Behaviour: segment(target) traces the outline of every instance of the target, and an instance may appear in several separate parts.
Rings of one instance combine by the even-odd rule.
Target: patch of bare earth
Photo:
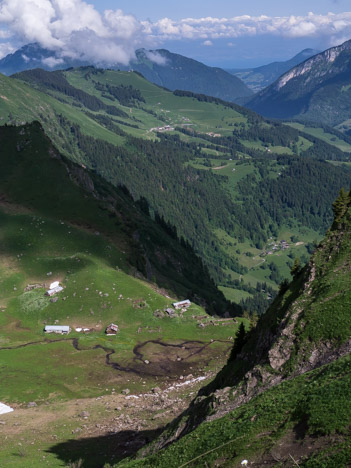
[[[211,168],[214,170],[219,170],[227,167],[229,165],[227,164],[225,165],[214,167]]]
[[[305,434],[305,431],[301,424],[300,425],[286,434],[273,445],[270,450],[254,460],[250,461],[250,467],[274,467],[278,466],[284,468],[296,467],[305,460],[308,460],[312,455],[321,451],[326,447],[343,442],[343,439],[341,435],[318,437],[312,437]]]
[[[115,434],[120,434],[115,439],[115,450],[121,454],[133,452],[146,442],[141,435],[145,430],[153,432],[170,421],[184,410],[189,404],[193,396],[203,384],[213,377],[214,373],[208,373],[200,378],[192,378],[165,383],[161,383],[152,390],[132,394],[127,391],[123,394],[115,392],[93,398],[43,404],[29,408],[12,405],[14,412],[0,416],[0,438],[6,446],[16,446],[20,440],[23,447],[33,445],[41,450],[43,446],[52,446],[74,440],[83,444],[88,443],[90,439],[109,437]]]

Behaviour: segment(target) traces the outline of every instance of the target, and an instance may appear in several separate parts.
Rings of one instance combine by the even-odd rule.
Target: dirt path
[[[214,167],[211,168],[214,170],[219,170],[225,168],[229,166],[227,163],[226,165]]]

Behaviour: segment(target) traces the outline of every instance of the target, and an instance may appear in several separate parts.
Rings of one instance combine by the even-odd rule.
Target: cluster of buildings
[[[284,240],[281,240],[281,241],[277,243],[275,242],[271,242],[270,247],[270,249],[263,254],[269,255],[271,255],[275,252],[281,250],[285,250],[289,248],[290,246],[288,242]]]
[[[44,332],[49,334],[53,333],[58,334],[63,334],[65,335],[70,333],[71,327],[67,325],[45,325]],[[189,299],[177,302],[172,304],[175,309],[169,308],[165,309],[165,311],[170,317],[175,316],[175,310],[180,310],[183,312],[185,312],[191,304]],[[56,282],[51,283],[49,288],[44,295],[52,296],[62,291],[63,287],[59,285],[59,281],[54,281]],[[112,323],[107,326],[105,332],[107,336],[112,336],[117,334],[119,330],[118,325]],[[81,328],[79,327],[74,330],[78,332],[85,331],[92,331],[87,328]]]
[[[157,127],[152,129],[152,130],[160,132],[173,131],[175,130],[175,128],[170,126],[171,125],[166,125],[162,127]]]

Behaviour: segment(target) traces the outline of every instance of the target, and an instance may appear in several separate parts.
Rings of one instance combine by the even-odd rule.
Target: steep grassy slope
[[[100,232],[119,243],[125,252],[127,266],[138,268],[146,277],[163,279],[170,286],[174,278],[174,292],[178,288],[176,283],[183,284],[183,294],[193,289],[196,294],[193,282],[201,274],[204,285],[203,291],[216,289],[202,265],[186,243],[180,244],[175,233],[169,234],[165,229],[170,227],[154,222],[140,207],[140,203],[135,203],[124,187],[112,187],[101,178],[61,156],[43,132],[39,124],[35,123],[24,127],[0,127],[2,146],[1,148],[2,168],[0,178],[1,192],[6,199],[37,211],[40,215],[49,217]],[[182,267],[182,258],[191,262],[186,266]]]
[[[21,127],[4,127],[0,128],[1,158],[0,192],[1,196],[1,319],[2,397],[9,401],[25,401],[32,398],[47,398],[50,394],[64,396],[90,395],[97,390],[99,378],[117,383],[113,367],[98,371],[103,353],[118,349],[117,368],[139,367],[138,363],[120,364],[132,361],[134,345],[151,338],[150,330],[155,340],[195,339],[201,333],[192,315],[203,315],[203,310],[196,306],[182,319],[163,319],[152,315],[157,309],[161,311],[173,301],[168,295],[178,293],[184,298],[189,296],[213,310],[225,306],[224,298],[215,288],[200,260],[196,258],[190,248],[182,246],[145,215],[122,189],[110,187],[98,177],[62,158],[43,133],[39,123]],[[50,347],[43,334],[43,324],[52,322],[91,329],[90,333],[75,342],[77,334]],[[60,348],[68,361],[60,370],[48,367],[44,381],[38,380],[36,385],[32,375],[43,374],[43,368],[55,362],[55,355]],[[53,302],[43,293],[53,279],[60,280],[64,287],[58,302]],[[74,365],[79,384],[59,390],[58,380],[69,371],[69,365]],[[112,321],[117,321],[121,329],[117,342],[104,338],[105,326]],[[44,343],[48,344],[48,353],[28,375],[25,371],[31,359],[36,359]],[[94,383],[89,388],[83,368],[91,358],[91,372],[96,372]],[[156,284],[145,282],[147,276],[167,288],[169,292],[158,289]],[[146,376],[158,371],[151,366],[145,370]],[[204,327],[203,336],[211,333]],[[8,376],[17,368],[16,376]],[[145,373],[141,368],[134,373]]]
[[[201,390],[189,409],[175,421],[151,447],[154,451],[173,442],[168,448],[143,460],[126,463],[119,466],[239,466],[242,459],[249,459],[251,466],[292,466],[291,462],[306,467],[324,467],[349,466],[351,458],[350,443],[351,412],[347,402],[350,397],[350,362],[351,340],[350,336],[351,318],[350,310],[351,296],[351,195],[342,192],[334,204],[334,223],[326,238],[318,247],[309,264],[303,269],[295,269],[293,282],[284,288],[254,329],[237,341],[228,363],[211,384]],[[147,448],[140,455],[151,453]]]
[[[135,73],[109,71],[86,67],[53,73],[37,70],[16,75],[30,84],[31,89],[20,81],[3,77],[1,83],[5,106],[0,110],[4,122],[20,122],[24,119],[38,119],[57,146],[66,156],[95,171],[114,185],[125,184],[135,199],[146,199],[152,216],[159,216],[176,227],[178,235],[188,241],[203,258],[216,282],[231,299],[237,302],[243,299],[245,309],[265,311],[267,302],[282,279],[289,274],[290,264],[295,255],[307,259],[312,243],[324,232],[331,220],[330,204],[340,187],[349,184],[350,172],[315,160],[320,159],[347,161],[350,155],[313,136],[261,118],[252,112],[235,105],[202,95],[180,91],[173,93],[154,85]],[[27,102],[26,113],[22,115],[21,101]],[[274,206],[267,202],[272,193],[275,199]],[[282,248],[283,239],[289,244]]]

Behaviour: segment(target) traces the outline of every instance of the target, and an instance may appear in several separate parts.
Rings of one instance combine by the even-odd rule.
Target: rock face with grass
[[[334,126],[340,124],[350,118],[350,95],[349,80],[350,74],[351,42],[350,40],[338,46],[331,48],[312,57],[283,74],[272,84],[258,93],[247,103],[247,107],[265,116],[284,119],[296,118],[319,122]]]
[[[227,465],[228,457],[218,462],[218,454],[205,455],[205,440],[209,441],[211,435],[217,439],[217,445],[211,442],[214,453],[222,441],[231,445],[237,436],[252,438],[249,444],[252,456],[258,463],[267,460],[267,453],[280,444],[284,444],[284,437],[293,437],[290,432],[292,427],[303,429],[300,442],[301,451],[298,462],[305,462],[300,466],[338,466],[334,465],[319,465],[316,460],[322,460],[321,448],[307,449],[307,444],[313,445],[319,437],[324,436],[325,453],[334,454],[336,438],[328,438],[333,434],[343,434],[338,440],[340,447],[349,446],[351,414],[344,406],[346,395],[343,388],[351,383],[347,369],[350,365],[351,339],[351,194],[342,190],[334,205],[334,223],[306,266],[295,269],[293,281],[288,285],[282,285],[279,295],[267,311],[260,319],[256,327],[240,338],[240,348],[233,352],[227,364],[210,384],[201,390],[188,409],[166,429],[153,445],[142,451],[140,455],[155,453],[140,466],[149,466],[149,460],[157,461],[157,466],[164,466],[171,454],[189,461],[198,456],[209,466],[239,466],[238,464]],[[266,433],[260,434],[254,430],[257,418],[262,422],[266,419]],[[225,427],[228,433],[222,438],[215,432]],[[258,443],[258,439],[267,436],[271,438],[264,443]],[[280,411],[278,428],[273,416]],[[245,455],[245,448],[239,444],[240,449]],[[200,466],[191,462],[188,466]],[[211,464],[215,460],[220,464]]]
[[[305,49],[287,61],[276,61],[259,67],[246,69],[229,69],[227,71],[240,78],[249,88],[255,92],[258,92],[271,84],[283,74],[287,72],[292,68],[300,64],[321,51],[319,51],[312,49]]]

